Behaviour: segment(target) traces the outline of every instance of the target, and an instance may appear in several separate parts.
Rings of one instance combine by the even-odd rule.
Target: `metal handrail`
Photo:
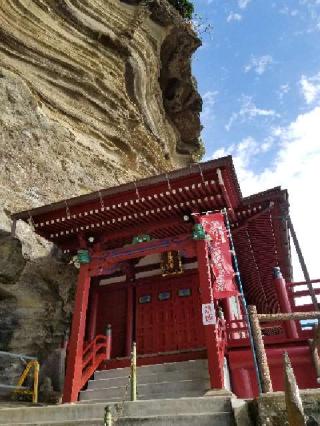
[[[137,349],[136,344],[134,341],[132,344],[131,356],[130,371],[130,375],[128,376],[128,380],[123,397],[121,403],[117,407],[115,413],[111,408],[111,406],[107,405],[104,412],[104,426],[112,426],[117,423],[117,421],[123,416],[124,405],[127,400],[127,395],[129,384],[130,386],[130,401],[137,401]]]
[[[24,370],[20,376],[17,385],[0,384],[0,387],[5,389],[12,390],[13,394],[22,394],[31,395],[33,404],[38,402],[38,397],[39,375],[40,365],[37,358],[29,356],[23,354],[19,354],[2,351],[0,351],[0,356],[7,356],[13,358],[17,358],[25,363],[25,360],[29,360],[25,366]],[[23,385],[28,375],[33,368],[33,384],[31,389]]]
[[[38,402],[38,395],[39,375],[40,365],[36,357],[29,356],[27,355],[9,352],[4,351],[0,351],[0,356],[6,356],[10,358],[16,358],[25,363],[28,359],[28,362],[25,367],[18,381],[17,385],[0,384],[0,387],[13,391],[13,394],[24,394],[31,395],[33,404]],[[33,367],[33,385],[31,389],[23,385],[23,384]]]
[[[36,357],[28,356],[23,354],[19,354],[10,352],[0,351],[0,356],[7,356],[15,358],[30,360],[34,360],[38,359]]]

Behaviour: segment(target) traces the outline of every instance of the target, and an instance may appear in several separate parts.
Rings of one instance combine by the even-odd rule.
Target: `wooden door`
[[[201,309],[197,278],[197,274],[184,274],[179,276],[162,278],[163,277],[156,277],[151,280],[142,282],[137,284],[136,295],[136,331],[137,349],[139,354],[146,354],[175,351],[199,348],[205,346],[203,327],[201,320]]]
[[[98,289],[98,307],[97,311],[96,334],[104,334],[107,323],[112,325],[112,345],[111,358],[122,357],[126,355],[126,343],[127,321],[127,287],[116,284],[118,285],[103,286]]]
[[[204,328],[202,323],[201,308],[200,296],[198,284],[198,274],[189,275],[188,281],[182,279],[177,282],[175,286],[175,306],[176,318],[175,316],[176,325],[175,325],[178,344],[178,350],[187,349],[192,349],[205,347],[205,341]]]

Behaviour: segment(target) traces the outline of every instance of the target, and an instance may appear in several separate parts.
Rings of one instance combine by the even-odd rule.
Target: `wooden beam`
[[[259,319],[259,321],[264,322],[281,321],[296,320],[319,319],[320,319],[320,312],[295,312],[291,313],[287,313],[269,314],[257,314]]]
[[[179,236],[158,240],[153,240],[149,242],[140,243],[112,250],[97,252],[98,253],[92,252],[91,255],[92,260],[89,269],[90,276],[99,276],[105,274],[105,270],[109,268],[113,265],[131,259],[172,250],[176,250],[187,254],[189,258],[195,255],[195,244],[190,234],[184,234]]]

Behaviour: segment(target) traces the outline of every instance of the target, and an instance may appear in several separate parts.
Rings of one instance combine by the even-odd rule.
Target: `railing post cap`
[[[276,267],[274,267],[273,270],[273,277],[277,279],[277,278],[281,278],[283,277],[281,271],[280,267],[278,266]]]
[[[256,313],[257,311],[256,306],[254,305],[248,305],[248,309],[249,313]]]

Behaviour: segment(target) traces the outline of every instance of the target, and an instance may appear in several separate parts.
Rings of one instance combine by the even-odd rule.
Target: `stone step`
[[[195,371],[208,370],[208,364],[206,359],[199,360],[194,360],[186,361],[171,363],[155,364],[147,366],[141,366],[137,368],[137,373],[140,377],[146,375],[157,373],[161,374],[176,371],[178,370],[185,371],[186,374],[192,370]],[[109,370],[100,370],[95,372],[94,379],[98,380],[119,377],[128,377],[130,374],[130,370],[129,366],[124,368],[121,368]]]
[[[206,397],[206,391],[199,391],[198,389],[191,391],[184,391],[182,395],[178,395],[173,392],[168,392],[156,393],[151,396],[147,394],[139,394],[139,400],[144,401],[148,401],[151,397],[153,400],[170,399],[192,398],[197,397]],[[77,402],[80,404],[87,404],[92,402],[96,403],[104,401],[107,403],[120,403],[123,401],[130,402],[130,395],[128,390],[127,398],[117,396],[109,397],[108,400],[104,399],[97,399],[83,400]]]
[[[139,384],[146,384],[164,382],[174,382],[184,380],[193,380],[200,379],[209,380],[208,370],[205,368],[199,368],[195,369],[186,369],[188,370],[178,369],[167,372],[157,372],[148,374],[145,371],[142,375],[138,369],[137,373],[137,380]],[[97,389],[113,387],[126,386],[128,383],[128,375],[123,377],[100,378],[98,379],[88,381],[88,389]]]
[[[234,424],[232,415],[229,413],[219,413],[215,414],[207,413],[200,414],[188,415],[183,414],[172,416],[165,415],[163,416],[144,416],[120,418],[116,423],[117,425],[124,426],[144,425],[149,426],[194,426],[195,424],[198,426],[210,426],[214,425],[225,426],[233,426]],[[10,423],[9,426],[80,426],[84,425],[89,426],[103,426],[104,424],[103,419],[84,419],[86,420],[64,421],[52,422],[48,421],[39,423]]]
[[[233,426],[233,416],[229,413],[219,413],[215,414],[207,413],[203,413],[201,414],[189,415],[181,414],[173,416],[155,416],[149,417],[143,416],[139,417],[123,418],[119,419],[116,424],[120,426],[139,426],[143,425],[154,426],[195,426],[193,425],[202,426],[211,426],[215,425],[224,426]]]
[[[192,380],[184,380],[172,382],[165,382],[145,384],[138,384],[137,389],[138,399],[154,399],[154,395],[160,395],[160,398],[183,397],[186,392],[194,392],[194,396],[202,396],[210,387],[209,380],[203,379],[196,379]],[[111,398],[119,397],[120,399],[125,397],[126,389],[125,385],[120,387],[111,387],[104,389],[89,389],[80,392],[80,401],[87,400],[105,400],[107,401]]]
[[[95,424],[96,419],[103,419],[104,415],[104,409],[108,402],[101,402],[97,403],[87,402],[88,403],[67,404],[52,406],[8,408],[0,409],[0,425],[26,424],[26,423],[39,425],[47,423],[62,422],[66,423],[71,422],[84,421],[84,419],[90,419],[87,423],[88,425]],[[194,397],[192,398],[168,399],[150,400],[146,401],[126,402],[122,408],[122,415],[126,417],[151,416],[157,417],[162,414],[173,416],[181,414],[188,415],[192,415],[204,413],[216,414],[222,412],[232,412],[230,398],[226,397]],[[113,413],[117,412],[116,408],[120,404],[109,404]]]

